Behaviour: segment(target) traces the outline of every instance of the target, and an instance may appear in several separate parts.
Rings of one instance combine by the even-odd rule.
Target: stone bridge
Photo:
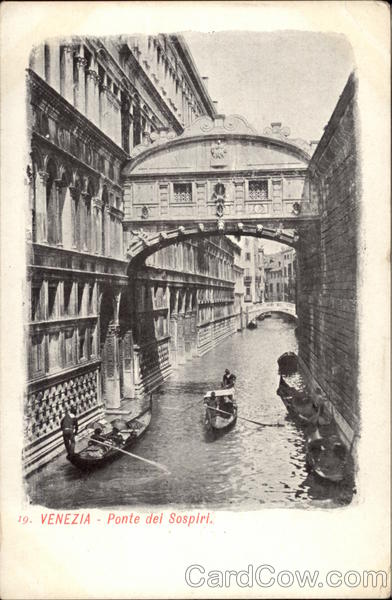
[[[282,313],[288,315],[296,319],[298,318],[296,312],[296,307],[294,303],[279,301],[281,302],[266,302],[261,305],[257,309],[257,316],[267,313],[273,313],[271,312]]]
[[[128,251],[128,274],[143,265],[146,258],[158,250],[186,238],[219,235],[252,235],[286,244],[295,248],[297,253],[297,308],[279,306],[281,312],[298,316],[298,338],[300,363],[312,388],[320,387],[329,399],[329,407],[345,440],[350,444],[359,427],[357,380],[358,353],[356,296],[357,292],[356,270],[359,258],[358,229],[360,192],[356,131],[356,79],[351,75],[316,149],[301,140],[290,138],[290,131],[275,122],[259,136],[242,117],[217,115],[214,120],[202,116],[178,137],[174,132],[162,131],[151,134],[151,142],[136,146],[122,172],[124,191],[124,241]],[[277,306],[264,305],[262,310],[278,310]]]
[[[262,135],[257,134],[241,116],[218,116],[214,119],[201,117],[179,136],[167,131],[151,134],[152,142],[134,147],[129,163],[123,168],[124,192],[124,233],[130,263],[139,263],[159,249],[187,238],[217,235],[252,235],[294,246],[305,227],[319,219],[319,208],[317,197],[308,180],[307,173],[312,148],[302,140],[289,138],[289,130],[276,123]]]

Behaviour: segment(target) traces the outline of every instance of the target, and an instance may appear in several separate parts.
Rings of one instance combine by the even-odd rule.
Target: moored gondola
[[[205,423],[210,430],[216,433],[220,433],[229,430],[236,423],[237,417],[237,404],[234,398],[234,388],[230,388],[207,392],[204,397],[205,409]]]
[[[126,451],[133,447],[146,431],[151,421],[151,406],[150,406],[137,417],[132,419],[127,422],[117,422],[111,433],[101,434],[96,430],[89,440],[86,446],[79,451],[72,454],[67,457],[72,464],[82,470],[86,471],[90,471],[103,466],[111,462],[115,459],[123,455],[123,451]]]
[[[317,428],[316,430],[308,440],[307,446],[306,459],[308,468],[316,473],[321,479],[337,483],[341,481],[345,478],[347,470],[347,462],[349,454],[345,446],[337,436],[332,436],[328,438],[321,437]]]
[[[281,375],[277,393],[281,398],[290,416],[302,425],[315,424],[325,426],[331,424],[331,417],[326,411],[324,399],[321,393],[316,392],[314,398],[310,395],[302,378],[299,372],[285,378]]]
[[[296,372],[298,368],[298,359],[297,355],[293,352],[287,352],[283,354],[278,358],[279,373],[284,375],[288,375]]]
[[[247,326],[248,329],[256,329],[257,327],[257,323],[255,319],[254,319],[250,321]]]

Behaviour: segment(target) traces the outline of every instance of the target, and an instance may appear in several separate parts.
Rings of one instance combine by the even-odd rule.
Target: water
[[[113,463],[88,475],[81,473],[62,456],[28,479],[28,494],[32,502],[59,509],[134,506],[164,506],[251,509],[263,507],[331,507],[344,505],[351,501],[353,487],[349,483],[329,484],[308,473],[305,467],[305,439],[303,431],[290,420],[276,391],[278,383],[277,359],[284,351],[297,350],[293,324],[282,317],[274,316],[259,323],[258,329],[244,331],[231,336],[211,352],[180,367],[154,396],[152,422],[144,437],[133,449],[135,453],[163,464],[170,470],[170,475],[125,455]],[[205,390],[218,388],[226,366],[237,375],[236,394],[239,415],[264,423],[283,423],[284,427],[260,427],[238,419],[234,428],[217,438],[212,437],[205,431],[202,404]]]

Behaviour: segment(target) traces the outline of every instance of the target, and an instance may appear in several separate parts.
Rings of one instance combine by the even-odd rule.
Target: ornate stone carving
[[[80,56],[77,56],[76,58],[77,64],[79,68],[85,68],[87,65],[87,61],[84,57]]]
[[[278,139],[295,145],[308,154],[311,154],[311,146],[304,140],[299,138],[293,139],[289,138],[291,132],[288,127],[282,127],[282,124],[279,122],[273,122],[270,127],[266,127],[263,131],[263,135],[276,139]]]
[[[65,406],[75,405],[77,416],[81,416],[95,407],[99,408],[97,389],[97,369],[91,371],[54,385],[45,389],[28,395],[25,407],[25,435],[27,443],[31,443],[45,435],[59,430],[61,418],[62,418]]]

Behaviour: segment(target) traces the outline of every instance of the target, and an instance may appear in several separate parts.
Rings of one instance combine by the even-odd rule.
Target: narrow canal
[[[212,351],[179,368],[153,397],[153,417],[149,430],[133,451],[143,457],[165,464],[170,471],[168,475],[149,465],[125,456],[100,470],[88,475],[81,473],[62,456],[28,479],[27,492],[32,503],[59,509],[134,506],[162,506],[255,509],[263,507],[283,507],[340,506],[351,502],[352,490],[348,484],[329,484],[317,480],[317,476],[309,475],[305,467],[305,434],[287,417],[285,408],[276,393],[278,383],[277,358],[285,351],[296,350],[295,325],[283,317],[274,316],[261,322],[256,330],[246,330],[230,337]],[[237,375],[236,393],[239,409],[238,415],[269,424],[284,423],[283,427],[262,427],[239,420],[233,429],[217,439],[211,439],[205,432],[202,404],[203,395],[206,390],[219,387],[222,375],[226,366]]]

